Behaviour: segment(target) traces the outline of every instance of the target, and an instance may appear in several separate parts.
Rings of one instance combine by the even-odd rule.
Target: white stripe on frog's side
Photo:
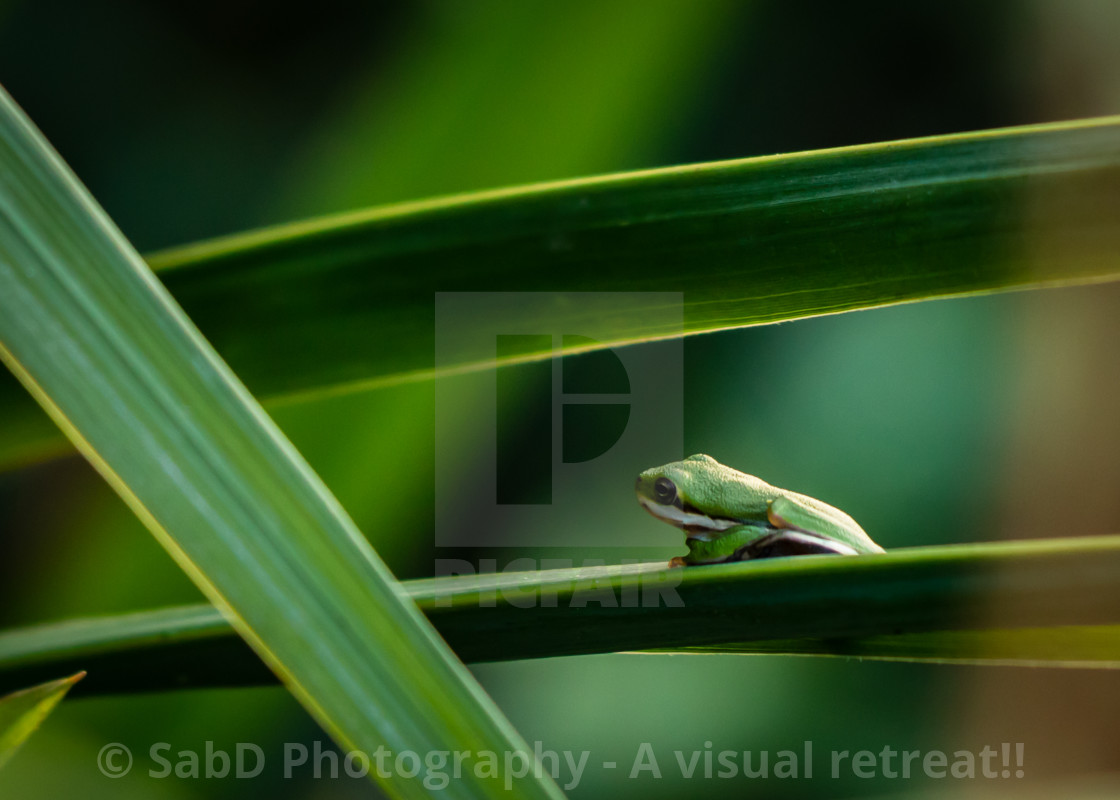
[[[700,531],[690,530],[687,538],[703,541],[711,541],[724,531],[743,524],[742,522],[728,519],[716,519],[700,514],[685,511],[675,506],[659,504],[643,496],[638,496],[639,502],[650,514],[682,529],[704,529]]]
[[[837,555],[859,555],[859,551],[842,542],[795,529],[779,529],[773,533],[755,540],[740,548],[734,553],[730,560],[751,560],[772,557],[832,554]]]

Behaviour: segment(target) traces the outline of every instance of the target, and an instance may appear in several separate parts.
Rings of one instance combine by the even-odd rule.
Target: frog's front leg
[[[670,567],[718,563],[739,560],[735,555],[750,543],[768,535],[773,529],[768,525],[743,524],[735,526],[721,532],[709,531],[690,533],[685,540],[689,550],[688,556],[676,557],[669,562]]]

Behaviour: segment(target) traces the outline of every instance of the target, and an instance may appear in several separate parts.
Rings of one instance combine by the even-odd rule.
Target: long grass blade
[[[434,291],[684,291],[686,334],[932,298],[1116,279],[1120,269],[1120,118],[1106,118],[628,173],[404,204],[262,230],[155,254],[148,259],[170,292],[257,397],[273,401],[424,378],[432,374]],[[6,428],[0,434],[0,466],[33,461],[60,451],[62,443],[14,386],[0,386]],[[612,346],[680,333],[649,326],[650,315],[637,308],[630,320],[619,320]],[[393,347],[371,346],[392,336]]]
[[[525,752],[524,743],[411,602],[328,491],[194,327],[116,229],[6,94],[0,92],[0,353],[6,363],[212,601],[306,707],[344,747],[368,753],[378,750]],[[506,776],[469,769],[445,791],[451,797],[507,796]],[[373,773],[395,797],[427,797],[421,780]],[[514,781],[521,796],[558,797],[556,784],[530,776]]]
[[[669,570],[663,563],[449,577],[404,582],[403,586],[463,660],[477,662],[625,651],[804,654],[920,661],[1120,668],[1120,536],[912,548],[861,558],[807,557]],[[66,669],[87,669],[81,692],[112,693],[184,687],[257,685],[275,680],[214,609],[207,606],[188,606],[120,616],[71,621],[0,633],[0,687],[23,684]]]

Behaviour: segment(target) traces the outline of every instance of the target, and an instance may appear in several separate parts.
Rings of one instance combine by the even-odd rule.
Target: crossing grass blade
[[[428,378],[432,372],[434,291],[684,292],[684,333],[695,333],[932,298],[1115,279],[1120,271],[1120,118],[1113,117],[620,174],[405,204],[281,226],[154,254],[148,261],[187,313],[258,399],[273,401]],[[0,408],[6,420],[0,435],[0,468],[42,459],[64,450],[64,443],[14,385],[0,383]],[[614,345],[680,333],[650,325],[640,306],[618,322]]]
[[[344,747],[369,753],[384,745],[391,751],[527,751],[521,739],[408,598],[333,497],[207,343],[80,184],[6,94],[0,91],[0,356],[203,591],[308,710]],[[444,791],[450,797],[508,796],[505,778],[468,770]],[[428,797],[421,781],[374,772],[391,796]],[[560,797],[554,782],[529,776],[513,782],[520,797]]]
[[[859,558],[807,557],[668,570],[663,563],[447,577],[404,582],[404,587],[459,655],[469,663],[623,651],[820,655],[930,662],[1118,668],[1120,660],[1120,536],[912,548]],[[22,684],[65,669],[87,669],[90,675],[80,688],[81,693],[115,693],[203,686],[257,685],[275,680],[211,606],[188,606],[120,616],[71,621],[0,633],[0,687]]]

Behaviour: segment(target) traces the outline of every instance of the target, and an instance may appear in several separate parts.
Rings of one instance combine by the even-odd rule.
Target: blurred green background
[[[774,153],[1120,112],[1120,6],[1108,0],[909,3],[703,0],[328,2],[289,8],[256,2],[139,3],[8,0],[0,3],[0,79],[141,252],[314,215],[427,196],[612,171]],[[916,304],[689,338],[685,343],[685,451],[702,453],[844,507],[884,546],[1120,532],[1120,420],[1117,416],[1120,289],[1108,285]],[[591,764],[571,796],[675,797],[686,791],[713,797],[959,796],[967,792],[1014,796],[1104,781],[1119,768],[1120,677],[1110,672],[931,666],[780,657],[614,655],[478,666],[475,672],[525,737],[552,749],[591,750]],[[0,776],[2,797],[169,797],[369,797],[377,793],[368,781],[285,779],[278,767],[283,742],[328,741],[292,698],[278,687],[66,702]],[[74,457],[0,476],[0,626],[200,601],[201,595],[87,464]],[[416,384],[285,406],[274,415],[400,578],[432,574],[432,544],[432,388]],[[820,755],[813,780],[678,779],[673,750],[797,750],[807,739],[816,750],[969,749],[1023,741],[1027,777],[1020,781],[830,778]],[[252,781],[100,776],[94,759],[103,743],[124,742],[141,756],[153,741],[199,750],[255,742],[271,757],[268,770]],[[648,530],[650,559],[681,553],[679,535],[634,506],[603,522],[603,558],[633,556],[610,549],[611,530]],[[665,777],[627,778],[641,742],[653,745]],[[631,473],[607,490],[629,498]]]

